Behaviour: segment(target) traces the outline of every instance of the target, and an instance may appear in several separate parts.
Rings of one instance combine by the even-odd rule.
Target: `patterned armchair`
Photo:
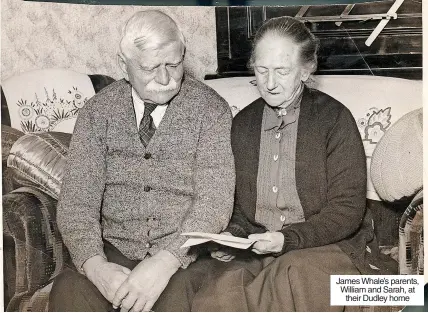
[[[402,215],[399,224],[399,243],[398,247],[399,257],[399,274],[423,274],[424,265],[423,240],[423,113],[421,108],[410,112],[403,116],[388,130],[380,141],[373,154],[371,177],[374,185],[381,198],[387,201],[392,202],[411,197],[411,201]]]
[[[62,176],[62,169],[78,112],[89,98],[113,81],[111,77],[103,75],[87,75],[64,69],[44,69],[16,75],[3,81],[1,90],[2,106],[2,133],[3,207],[4,285],[5,310],[10,311],[46,311],[52,279],[66,267],[73,267],[67,250],[63,244],[56,225],[56,203]],[[50,149],[56,153],[48,154]]]
[[[400,221],[399,236],[400,234],[399,249],[399,254],[400,274],[417,275],[424,275],[424,257],[423,222],[423,190],[421,190],[413,199],[411,203],[407,208]]]

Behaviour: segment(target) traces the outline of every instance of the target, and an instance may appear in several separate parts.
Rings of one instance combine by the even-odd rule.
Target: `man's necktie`
[[[155,132],[156,128],[153,122],[153,118],[152,118],[151,114],[157,106],[156,104],[150,103],[144,103],[145,108],[144,109],[144,114],[141,120],[139,128],[139,134],[141,142],[143,143],[146,148],[151,138]]]

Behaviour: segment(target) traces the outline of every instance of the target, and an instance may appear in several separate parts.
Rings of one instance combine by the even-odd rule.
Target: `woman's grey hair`
[[[266,35],[277,35],[284,38],[288,38],[300,46],[300,60],[302,65],[307,67],[312,73],[316,71],[317,65],[317,55],[319,46],[319,42],[306,26],[298,20],[292,17],[279,17],[270,19],[261,26],[257,32],[253,41],[251,55],[248,66],[253,68],[255,60],[255,51],[258,44]]]
[[[165,13],[155,10],[148,10],[146,11],[141,11],[137,12],[127,21],[122,30],[122,36],[120,42],[120,52],[128,58],[132,58],[133,52],[136,48],[142,51],[148,48],[150,48],[153,43],[161,39],[165,42],[173,42],[179,40],[185,47],[185,37],[175,21]]]

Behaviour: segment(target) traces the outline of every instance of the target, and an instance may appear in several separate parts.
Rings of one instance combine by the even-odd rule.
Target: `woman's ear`
[[[129,76],[127,70],[127,65],[125,56],[121,53],[118,53],[117,57],[117,61],[119,66],[123,73],[124,77],[128,82],[129,80]]]
[[[302,82],[306,82],[309,78],[311,74],[311,70],[305,67],[305,68],[302,69],[301,74],[301,80]]]

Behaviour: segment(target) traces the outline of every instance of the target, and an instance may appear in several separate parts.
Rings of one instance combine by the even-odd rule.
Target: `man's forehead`
[[[184,55],[184,49],[182,46],[172,43],[166,46],[158,47],[153,47],[147,48],[143,50],[135,49],[134,57],[133,59],[138,63],[142,65],[156,65],[160,63],[178,63],[183,59]]]
[[[135,47],[136,55],[143,57],[181,57],[184,52],[184,47],[182,43],[178,41],[166,41],[164,42],[160,42],[152,44],[148,44],[143,47]]]

